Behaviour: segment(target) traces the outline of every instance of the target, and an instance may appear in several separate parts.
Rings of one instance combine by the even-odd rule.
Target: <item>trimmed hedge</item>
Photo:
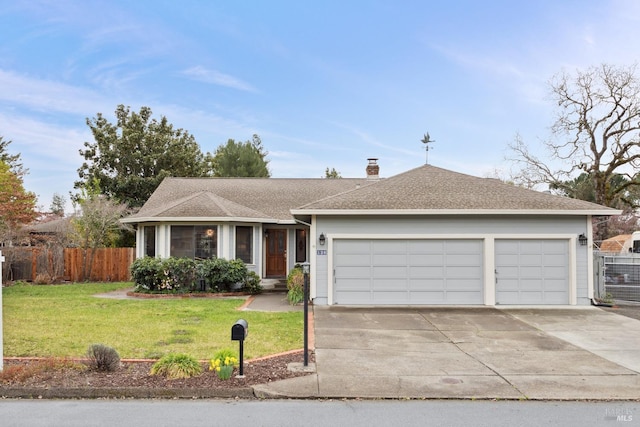
[[[259,293],[262,289],[258,275],[254,272],[249,271],[243,261],[238,259],[229,261],[222,258],[199,260],[172,257],[164,259],[152,257],[145,257],[134,260],[130,268],[132,277],[136,285],[136,290],[144,292],[188,293],[195,292],[226,292],[234,290],[240,290],[252,293]]]

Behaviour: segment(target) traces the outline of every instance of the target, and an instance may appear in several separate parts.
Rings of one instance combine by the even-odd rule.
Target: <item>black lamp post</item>
[[[302,264],[304,283],[304,287],[303,291],[304,299],[303,306],[304,304],[304,331],[303,335],[304,347],[304,353],[303,364],[306,368],[308,365],[308,313],[309,291],[309,280],[310,264],[306,262]]]

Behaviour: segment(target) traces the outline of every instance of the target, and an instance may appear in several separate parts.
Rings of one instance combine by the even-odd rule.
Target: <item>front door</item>
[[[282,277],[286,276],[286,261],[287,247],[286,242],[287,230],[283,229],[269,229],[266,238],[266,277]]]

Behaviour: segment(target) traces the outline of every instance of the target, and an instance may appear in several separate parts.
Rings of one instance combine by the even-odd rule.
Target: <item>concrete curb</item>
[[[231,399],[235,398],[250,399],[256,398],[252,387],[224,389],[193,388],[185,389],[135,387],[109,388],[52,388],[48,389],[23,387],[0,388],[0,397],[5,398],[42,399],[92,399],[115,398],[152,399],[207,399],[218,398]]]

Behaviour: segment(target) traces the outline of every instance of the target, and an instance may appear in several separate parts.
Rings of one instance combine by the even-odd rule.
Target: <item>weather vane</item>
[[[424,135],[424,137],[421,141],[425,146],[426,156],[426,160],[425,164],[428,164],[428,153],[429,151],[432,147],[429,146],[429,144],[435,142],[435,140],[432,140],[428,132]]]

